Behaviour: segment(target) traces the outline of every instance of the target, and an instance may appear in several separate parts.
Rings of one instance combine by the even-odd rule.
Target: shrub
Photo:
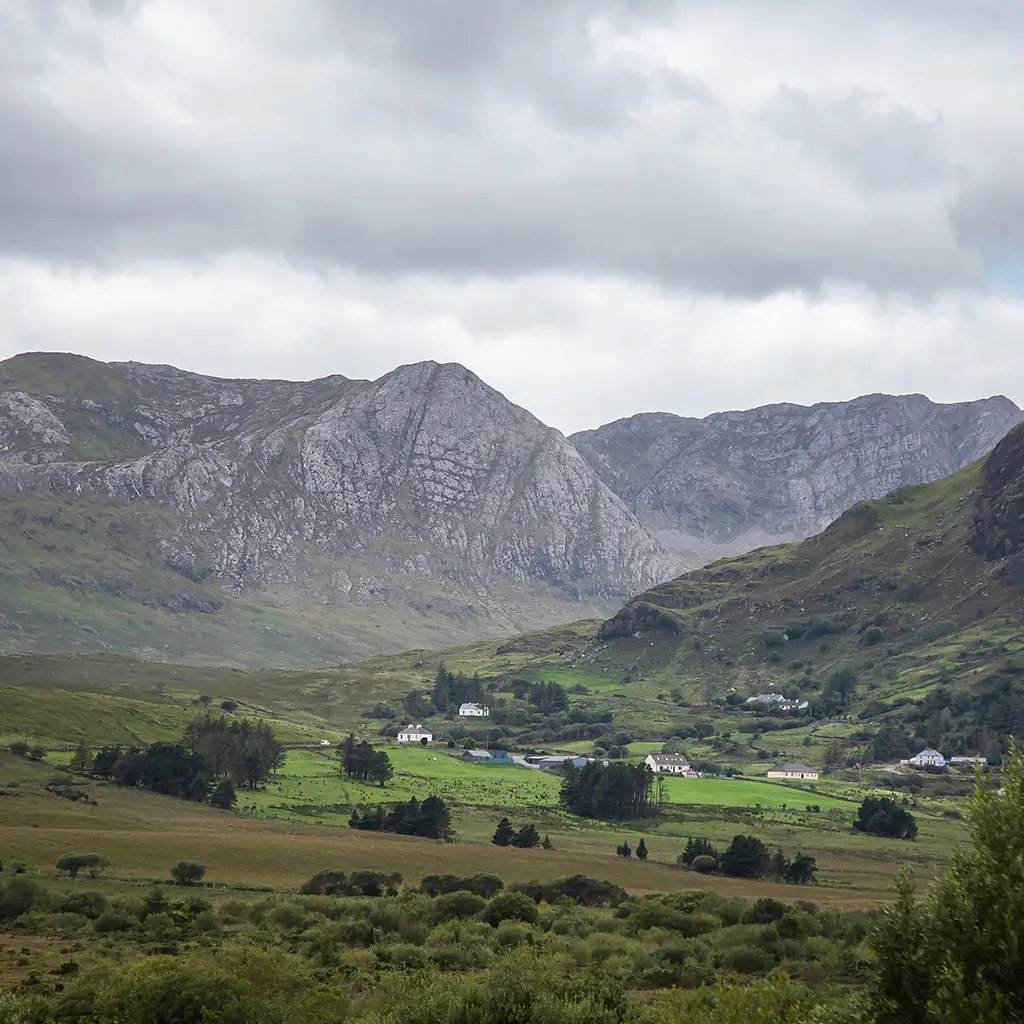
[[[122,914],[109,910],[100,914],[94,922],[93,927],[98,934],[108,934],[123,931],[127,929],[129,925],[128,920]]]
[[[707,855],[699,855],[693,859],[690,865],[692,869],[702,874],[711,874],[716,872],[718,868],[718,863],[714,857]]]
[[[756,947],[750,946],[739,946],[730,950],[725,954],[724,961],[725,966],[734,971],[745,974],[760,973],[770,970],[774,964],[774,959],[766,952]]]
[[[477,894],[466,891],[456,891],[438,896],[435,902],[434,909],[435,918],[439,921],[471,917],[480,912],[486,904],[486,900]]]
[[[116,1020],[125,1024],[204,1024],[209,1021],[234,1024],[267,1019],[266,1008],[244,981],[211,964],[183,964],[170,957],[152,957],[127,966],[114,977],[113,982],[97,991],[95,1013],[96,1020]]]
[[[107,908],[107,898],[102,892],[84,892],[67,894],[61,898],[55,909],[59,912],[80,914],[91,920],[96,920]]]
[[[0,887],[0,920],[8,920],[16,918],[33,909],[38,909],[45,903],[45,897],[42,889],[29,879],[22,877],[16,877],[4,887]]]
[[[56,865],[58,871],[66,872],[74,880],[80,872],[85,871],[94,879],[104,865],[104,860],[99,854],[64,854],[59,859]]]
[[[759,898],[744,915],[743,922],[750,924],[765,924],[772,923],[781,919],[787,910],[787,905],[773,898]]]
[[[507,920],[518,920],[532,923],[537,920],[538,914],[536,903],[523,893],[510,891],[499,894],[491,899],[484,913],[484,919],[494,927]]]
[[[187,885],[197,884],[204,877],[206,870],[204,865],[198,862],[180,861],[170,868],[171,877],[176,884]]]
[[[226,810],[230,810],[237,802],[237,796],[233,785],[230,780],[225,779],[218,784],[211,793],[209,797],[210,804],[215,807]]]

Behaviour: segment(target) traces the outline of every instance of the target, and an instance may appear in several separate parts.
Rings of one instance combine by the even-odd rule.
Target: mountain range
[[[566,438],[459,366],[429,362],[403,366],[373,382],[334,376],[303,382],[219,379],[141,363],[103,363],[67,354],[31,352],[0,363],[0,520],[5,551],[0,567],[0,647],[4,652],[78,650],[124,651],[151,658],[258,666],[326,664],[409,646],[431,647],[610,612],[625,599],[722,550],[737,550],[760,540],[807,536],[856,501],[945,474],[980,457],[1022,416],[1007,398],[940,406],[920,396],[877,396],[809,408],[781,405],[696,419],[649,413]]]

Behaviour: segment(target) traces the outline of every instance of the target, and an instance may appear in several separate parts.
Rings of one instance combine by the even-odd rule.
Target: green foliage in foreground
[[[969,815],[970,843],[954,855],[951,869],[932,888],[922,903],[916,903],[909,877],[901,881],[898,900],[886,915],[874,942],[881,968],[873,1004],[877,1024],[941,1024],[955,1020],[970,1020],[978,1024],[1021,1020],[1024,1003],[1024,754],[1013,751],[999,790],[976,786]]]

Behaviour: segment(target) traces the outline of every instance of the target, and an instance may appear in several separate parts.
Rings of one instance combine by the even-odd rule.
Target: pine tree
[[[237,803],[237,796],[233,785],[229,779],[224,779],[215,787],[209,797],[210,804],[221,809],[229,810]]]
[[[539,845],[541,841],[540,835],[534,824],[530,823],[521,827],[518,832],[512,840],[512,845],[521,848],[533,848]]]
[[[647,859],[648,851],[644,840],[642,837],[636,849],[636,855],[639,860],[643,861]]]
[[[541,845],[543,849],[549,850],[554,848],[554,844],[551,840],[549,835],[545,834],[543,839]]]
[[[517,833],[507,817],[502,817],[498,823],[494,834],[492,838],[492,844],[500,846],[509,846]]]
[[[76,774],[87,774],[91,768],[93,759],[91,752],[84,739],[78,746],[70,761],[69,766],[71,771]]]

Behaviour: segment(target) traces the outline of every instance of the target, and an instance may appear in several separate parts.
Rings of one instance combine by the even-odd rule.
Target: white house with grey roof
[[[678,754],[656,754],[652,753],[647,755],[643,763],[655,773],[662,774],[668,774],[685,775],[692,770],[689,761],[685,756]]]
[[[421,725],[414,725],[410,723],[407,727],[399,731],[397,738],[398,744],[421,743],[425,740],[429,744],[433,739],[433,734]]]

